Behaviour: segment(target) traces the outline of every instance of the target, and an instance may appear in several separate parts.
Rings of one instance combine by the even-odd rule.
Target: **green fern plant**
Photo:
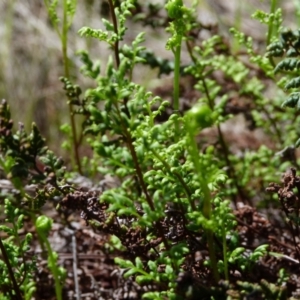
[[[103,19],[104,31],[86,26],[78,31],[81,36],[98,40],[111,48],[111,55],[96,62],[87,51],[78,51],[82,64],[81,72],[94,82],[85,92],[70,75],[67,48],[68,32],[75,14],[76,1],[64,1],[62,9],[63,17],[60,24],[58,1],[45,1],[51,21],[62,42],[65,73],[60,79],[69,102],[71,123],[63,128],[69,133],[69,147],[75,150],[76,164],[71,171],[83,172],[94,178],[112,177],[116,183],[114,187],[85,191],[78,189],[65,180],[72,175],[65,168],[62,160],[45,147],[45,142],[34,124],[29,135],[22,126],[15,133],[8,105],[4,100],[0,108],[0,163],[5,175],[20,193],[5,195],[6,224],[0,228],[7,236],[3,241],[2,253],[8,253],[8,259],[0,260],[3,271],[8,277],[0,283],[5,290],[2,298],[31,297],[35,292],[34,274],[35,260],[21,264],[13,257],[24,258],[32,240],[30,234],[23,240],[17,234],[25,217],[34,224],[42,246],[48,253],[48,267],[54,279],[56,299],[64,298],[62,287],[66,274],[58,264],[58,254],[53,252],[48,237],[51,227],[51,220],[39,212],[46,202],[57,205],[58,212],[65,218],[71,211],[80,211],[82,217],[93,229],[111,235],[111,241],[105,248],[111,251],[119,250],[114,262],[124,271],[124,279],[135,280],[139,287],[139,297],[145,299],[189,299],[200,295],[217,299],[232,292],[240,297],[257,293],[268,298],[281,299],[286,296],[284,286],[289,276],[282,271],[277,276],[277,283],[238,281],[235,272],[245,279],[267,254],[276,258],[285,256],[268,250],[268,245],[252,246],[242,244],[237,228],[238,224],[251,229],[252,224],[236,219],[233,209],[239,207],[241,201],[275,200],[261,194],[267,181],[273,180],[291,161],[282,163],[282,157],[273,151],[289,145],[296,133],[283,134],[279,124],[293,125],[286,113],[280,109],[281,93],[272,101],[265,94],[266,82],[276,82],[277,78],[273,71],[276,57],[289,54],[288,60],[277,65],[276,72],[282,71],[295,77],[298,66],[298,54],[288,48],[297,49],[298,32],[282,31],[283,41],[273,43],[275,33],[281,26],[281,10],[275,10],[275,1],[272,1],[271,13],[257,12],[254,16],[267,26],[268,55],[263,56],[256,51],[252,39],[232,28],[231,33],[245,51],[246,60],[222,37],[215,34],[203,41],[196,38],[203,25],[196,21],[196,0],[189,9],[179,0],[168,1],[165,6],[151,7],[155,11],[166,9],[165,16],[161,21],[144,20],[137,12],[134,20],[159,27],[169,22],[168,31],[171,35],[165,47],[173,52],[174,61],[159,58],[143,45],[147,35],[140,31],[130,43],[124,42],[127,31],[126,22],[139,9],[137,0],[109,1],[111,20]],[[256,151],[245,150],[241,155],[232,151],[222,124],[233,118],[233,111],[229,110],[231,100],[243,97],[251,99],[254,103],[242,112],[254,129],[258,127],[272,136],[273,149],[263,145]],[[150,68],[158,68],[158,76],[173,73],[172,102],[166,101],[135,82],[134,72],[141,64]],[[198,99],[185,110],[179,110],[180,82],[186,75],[191,76]],[[85,138],[94,153],[83,162],[76,151]],[[289,89],[297,89],[300,81],[289,76],[278,84]],[[75,114],[82,116],[82,135],[78,141],[74,122]],[[181,60],[183,42],[188,52],[190,62],[183,67]],[[28,194],[25,184],[38,184],[34,194]],[[204,142],[214,130],[216,134],[214,141]],[[11,270],[18,270],[12,277]],[[29,273],[23,271],[25,265]]]
[[[156,118],[165,110],[169,103],[147,92],[144,87],[132,82],[132,70],[140,63],[145,63],[144,54],[145,49],[141,44],[144,40],[144,34],[140,33],[129,46],[120,44],[126,29],[123,21],[130,13],[129,9],[133,8],[131,1],[123,1],[120,7],[113,10],[120,21],[117,28],[114,23],[104,20],[107,31],[97,30],[87,27],[82,28],[79,33],[87,37],[92,37],[105,42],[113,48],[115,61],[110,56],[103,76],[85,51],[80,53],[84,64],[83,73],[95,79],[97,86],[86,91],[82,99],[74,97],[74,101],[79,107],[77,112],[85,115],[84,134],[93,136],[89,141],[94,151],[100,173],[115,176],[120,183],[119,187],[106,190],[100,197],[100,205],[106,208],[106,221],[95,218],[87,218],[88,222],[98,230],[108,231],[114,234],[131,254],[129,261],[118,257],[115,262],[127,270],[125,277],[134,276],[139,284],[152,283],[159,291],[152,290],[143,294],[144,299],[176,298],[176,278],[182,270],[187,254],[193,255],[191,243],[195,236],[203,234],[204,238],[203,244],[208,243],[209,258],[207,262],[216,283],[219,279],[218,260],[223,260],[224,278],[229,279],[228,254],[227,235],[233,232],[235,225],[233,216],[228,202],[221,200],[223,194],[218,194],[219,187],[226,182],[226,175],[220,169],[213,148],[200,155],[194,136],[202,130],[222,121],[222,104],[211,107],[207,104],[201,103],[186,114],[184,118],[179,115],[175,99],[174,112],[166,122],[159,123]],[[180,71],[180,41],[188,30],[177,28],[182,36],[171,48],[175,54],[175,65],[174,98],[178,97],[178,90]],[[192,15],[179,1],[166,6],[173,17],[174,10],[170,12],[171,6],[175,3],[175,9],[184,10],[182,22],[191,23]],[[67,93],[71,94],[77,87],[66,79],[63,79]],[[178,225],[184,233],[178,233],[172,217],[173,210],[178,218]],[[214,238],[222,240],[222,250],[217,249]],[[129,238],[133,232],[140,237],[140,241]],[[166,267],[158,273],[157,268],[162,265]],[[176,242],[172,242],[172,237],[177,235]],[[174,28],[173,37],[178,34]],[[221,223],[223,230],[218,230]],[[212,47],[208,41],[207,48]]]

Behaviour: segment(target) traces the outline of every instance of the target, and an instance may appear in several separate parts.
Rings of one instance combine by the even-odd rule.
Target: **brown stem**
[[[138,178],[142,188],[144,195],[145,193],[146,200],[152,211],[156,210],[155,209],[154,204],[151,198],[148,193],[146,185],[144,181],[142,171],[139,164],[136,152],[134,148],[132,138],[126,127],[124,127],[127,140],[127,144],[133,159],[135,166]]]
[[[142,190],[145,195],[146,200],[152,211],[154,211],[155,207],[153,202],[147,190],[147,188],[143,178],[143,174],[139,164],[136,152],[134,147],[132,138],[130,133],[127,129],[126,125],[123,124],[123,122],[118,105],[116,103],[116,107],[126,138],[126,142],[134,162],[135,167],[138,179],[141,185]],[[114,32],[118,35],[118,28],[117,19],[115,14],[114,5],[112,0],[108,0],[114,28]],[[114,49],[116,65],[118,69],[120,64],[119,51],[119,42],[118,37],[114,45]],[[159,222],[155,222],[157,227],[160,235],[167,250],[169,250],[169,246],[163,232],[162,226]],[[126,115],[130,118],[130,113],[128,109],[127,104],[128,99],[124,97],[124,106]]]
[[[123,121],[118,105],[119,104],[115,104],[116,111],[121,122],[121,125],[124,133],[124,137],[126,142],[127,147],[128,147],[134,162],[137,177],[139,182],[141,186],[141,188],[146,198],[146,200],[152,211],[155,211],[155,207],[153,201],[148,192],[145,181],[144,180],[143,175],[138,159],[137,154],[134,147],[132,137],[126,126]],[[155,224],[158,229],[160,235],[162,239],[166,249],[169,250],[169,246],[163,232],[163,229],[161,225],[158,220]]]
[[[110,8],[110,10],[112,18],[114,28],[114,32],[118,35],[118,26],[116,17],[114,9],[114,5],[112,0],[108,0]],[[114,45],[114,49],[116,64],[117,68],[118,68],[120,64],[119,51],[119,41],[117,37],[115,44]]]
[[[147,188],[144,180],[143,177],[142,171],[140,167],[135,149],[133,145],[132,138],[126,127],[125,128],[124,126],[127,139],[127,144],[131,153],[135,166],[138,178],[142,188],[144,195],[145,193],[146,200],[152,211],[155,211],[155,207],[153,201],[150,196],[147,190]],[[167,241],[163,232],[163,229],[158,220],[155,224],[163,241],[166,250],[170,249]]]

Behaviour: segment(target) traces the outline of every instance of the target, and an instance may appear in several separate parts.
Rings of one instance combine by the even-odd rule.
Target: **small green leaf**
[[[123,278],[127,278],[137,273],[139,271],[135,268],[132,268],[126,272],[125,273],[123,276],[125,277]]]
[[[116,257],[114,260],[116,264],[117,264],[122,268],[134,268],[134,266],[132,262],[128,260],[126,260]]]
[[[114,27],[113,24],[106,19],[104,18],[102,18],[102,21],[107,31],[114,31]]]
[[[298,58],[286,58],[279,62],[274,71],[275,74],[282,70],[285,71],[293,71],[295,69],[299,69],[300,65],[300,62]]]
[[[148,265],[151,271],[157,271],[157,263],[154,261],[149,260],[148,263]]]
[[[153,279],[154,278],[150,275],[140,275],[136,276],[136,279],[135,279],[137,283],[141,285],[152,281]]]
[[[259,246],[255,249],[255,252],[258,251],[266,252],[268,247],[270,246],[268,244],[264,244]]]
[[[138,257],[136,257],[135,262],[137,268],[141,270],[143,270],[144,266],[143,268],[143,264],[140,258]]]
[[[300,87],[300,77],[295,77],[297,78],[294,78],[287,83],[284,88],[287,90],[288,89],[292,88],[296,88]]]
[[[17,224],[17,229],[20,230],[23,226],[24,215],[22,214],[18,217]]]
[[[244,247],[239,247],[235,249],[230,255],[228,261],[232,263],[243,253],[244,253],[245,249]]]
[[[300,98],[300,94],[299,92],[295,92],[295,93],[290,94],[290,96],[283,102],[282,107],[288,107],[295,108],[298,104]]]
[[[165,271],[166,274],[172,274],[173,272],[173,268],[169,265],[167,265]]]

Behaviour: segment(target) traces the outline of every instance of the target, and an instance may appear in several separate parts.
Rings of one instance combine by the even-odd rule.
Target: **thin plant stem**
[[[131,135],[123,121],[118,104],[115,104],[115,107],[120,120],[126,142],[126,144],[131,154],[134,163],[137,176],[139,182],[141,186],[141,188],[146,198],[146,200],[149,206],[152,211],[155,211],[155,206],[153,201],[148,192],[146,184],[143,177],[143,173],[138,160],[137,154],[135,148],[133,144],[133,140]],[[169,245],[163,232],[163,228],[159,222],[156,222],[155,224],[162,239],[165,247],[168,251],[170,249]]]
[[[114,8],[114,5],[112,0],[108,0],[110,8],[110,10],[112,18],[114,29],[114,31],[118,37],[118,25],[116,16]],[[120,64],[119,51],[119,39],[117,38],[114,44],[114,51],[116,64],[117,68],[118,68]]]
[[[69,62],[67,52],[68,30],[69,28],[67,11],[68,11],[68,0],[63,0],[63,13],[62,32],[58,27],[58,23],[53,21],[53,26],[61,42],[63,59],[64,65],[64,75],[67,79],[70,77],[69,66]],[[77,139],[77,134],[76,129],[75,118],[72,104],[69,102],[68,104],[69,114],[71,126],[73,147],[71,149],[72,153],[71,157],[72,165],[77,167],[78,172],[82,175],[81,163],[78,150],[79,146]],[[48,0],[43,1],[49,13],[50,7]]]
[[[187,125],[189,141],[189,148],[191,157],[192,157],[195,168],[198,175],[199,180],[204,197],[203,198],[203,207],[202,211],[204,216],[210,221],[212,208],[211,205],[211,196],[208,185],[204,177],[201,175],[203,171],[201,165],[201,159],[199,155],[197,146],[196,142],[194,138],[194,132],[188,123]],[[207,238],[209,253],[213,275],[216,282],[220,281],[219,280],[219,275],[217,267],[217,262],[215,252],[214,237],[213,233],[211,229],[206,229]],[[208,104],[213,111],[214,106],[214,102],[209,96],[208,89],[205,81],[202,77],[202,81],[207,94]],[[188,42],[186,42],[188,50],[193,61],[196,62],[196,59],[193,54],[190,46]]]
[[[115,34],[118,36],[119,34],[117,18],[115,12],[115,8],[114,4],[112,0],[109,0],[110,13],[111,13],[114,29]],[[114,44],[114,52],[116,64],[116,68],[118,69],[120,65],[119,46],[119,38],[117,38]],[[124,110],[127,116],[130,117],[130,113],[127,105],[128,99],[126,96],[123,100],[124,106]]]
[[[147,202],[150,207],[152,211],[155,211],[155,207],[153,201],[150,196],[149,194],[144,180],[142,171],[140,167],[135,149],[133,143],[132,138],[126,127],[125,126],[125,131],[127,135],[127,144],[131,153],[135,166],[138,178],[146,198]],[[170,248],[163,232],[163,228],[159,222],[155,222],[158,229],[160,235],[167,250]]]
[[[121,123],[126,141],[127,146],[131,154],[135,167],[138,180],[141,186],[143,192],[146,198],[146,200],[152,211],[154,211],[155,207],[152,199],[149,194],[143,177],[143,173],[138,160],[137,154],[135,148],[133,144],[133,140],[131,135],[123,121],[119,107],[119,103],[115,103],[115,107]],[[108,0],[114,28],[114,31],[118,37],[118,26],[115,10],[114,4],[112,0]],[[170,249],[169,245],[163,232],[163,228],[159,222],[156,222],[155,224],[162,239],[165,247],[168,251]],[[117,70],[120,66],[119,47],[119,39],[117,39],[114,45],[114,51]],[[124,110],[127,116],[130,117],[130,113],[127,105],[128,99],[125,97],[123,101],[124,105]]]
[[[50,268],[54,279],[55,285],[56,300],[62,300],[62,287],[59,276],[59,271],[56,263],[56,259],[54,255],[55,255],[47,238],[42,234],[38,233],[39,236],[44,245],[45,245],[49,256],[48,259],[51,264]]]
[[[186,124],[189,140],[188,138],[189,145],[188,149],[192,158],[201,188],[203,195],[203,206],[202,211],[203,215],[207,220],[211,220],[211,214],[212,210],[211,203],[211,196],[208,184],[202,174],[204,171],[202,167],[202,163],[201,158],[199,154],[196,142],[194,138],[194,132],[193,128],[191,128],[190,124]],[[215,281],[218,282],[219,280],[219,272],[218,274],[216,255],[215,251],[214,236],[212,229],[208,228],[205,231],[207,236],[207,240],[210,260],[213,274]]]
[[[147,190],[146,185],[144,181],[142,171],[140,167],[135,149],[133,143],[131,135],[127,128],[123,123],[118,103],[116,103],[115,106],[118,115],[121,122],[126,139],[128,147],[134,162],[137,175],[139,181],[147,202],[151,209],[151,210],[155,210],[154,204]],[[111,13],[114,28],[114,32],[118,35],[118,25],[115,10],[114,4],[112,0],[109,0],[110,11]],[[114,45],[114,50],[116,65],[118,69],[120,64],[119,51],[119,41],[117,38],[116,41]],[[125,98],[124,101],[125,109],[126,107],[127,102]]]
[[[67,13],[68,5],[67,0],[63,0],[63,27],[61,39],[64,65],[64,73],[66,78],[70,78],[69,67],[69,62],[67,52],[68,30],[69,27],[68,22],[68,18]],[[78,150],[77,135],[76,125],[75,122],[75,118],[72,104],[69,102],[68,104],[71,127],[72,133],[73,150],[75,157],[76,165],[79,173],[82,174],[81,163]]]
[[[174,84],[173,103],[173,108],[175,113],[179,114],[179,103],[180,89],[180,85],[179,81],[180,77],[180,71],[181,51],[181,44],[182,38],[181,36],[177,39],[179,39],[178,44],[174,52],[175,59],[174,74]],[[179,122],[176,118],[175,123],[175,135],[176,139],[178,138],[179,130]]]
[[[267,45],[269,45],[271,41],[272,36],[274,28],[274,25],[272,24],[268,26],[267,41],[266,40]],[[270,13],[273,14],[275,13],[277,2],[276,0],[272,0],[271,3],[271,8]]]

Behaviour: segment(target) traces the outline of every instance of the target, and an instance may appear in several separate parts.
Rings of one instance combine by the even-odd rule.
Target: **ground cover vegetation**
[[[94,56],[84,49],[76,53],[81,61],[80,76],[71,75],[76,65],[68,55],[69,32],[76,20],[77,4],[75,0],[64,1],[44,0],[44,8],[60,42],[63,74],[60,78],[68,109],[69,120],[60,127],[65,137],[63,159],[55,152],[34,123],[29,131],[21,122],[17,129],[10,108],[11,99],[2,100],[0,107],[0,164],[1,168],[0,195],[0,299],[243,299],[300,299],[300,247],[299,243],[300,183],[297,149],[300,143],[299,120],[300,95],[298,71],[300,67],[300,31],[296,28],[284,28],[281,6],[273,0],[268,11],[257,10],[252,17],[266,29],[263,45],[241,31],[239,26],[230,29],[226,35],[221,34],[217,24],[205,24],[197,18],[199,1],[168,0],[164,2],[126,0],[102,2],[104,29],[95,29],[87,24],[78,31],[78,38],[105,44],[109,50],[107,57]],[[168,38],[163,41],[171,59],[162,58],[152,49],[144,45],[150,31],[167,32]],[[141,72],[147,72],[161,83],[151,88],[141,81]],[[125,42],[129,24],[145,30],[131,32],[130,42]],[[165,84],[167,75],[173,84]],[[299,6],[294,15],[299,18]]]

